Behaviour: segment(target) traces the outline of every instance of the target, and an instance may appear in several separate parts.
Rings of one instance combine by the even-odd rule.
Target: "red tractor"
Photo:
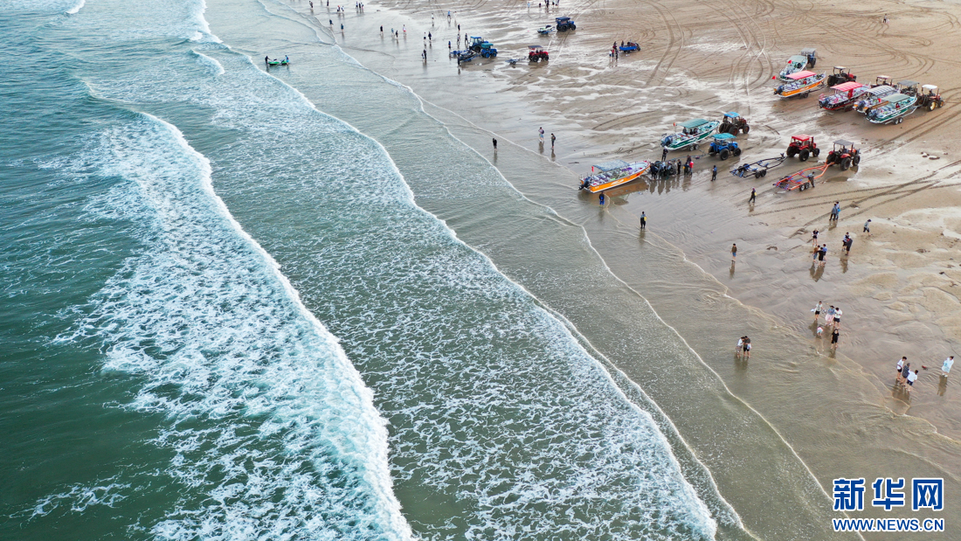
[[[844,140],[839,140],[834,142],[834,149],[828,153],[825,163],[829,165],[837,164],[842,172],[852,167],[857,167],[860,162],[860,150],[855,147],[855,143]]]
[[[541,46],[537,45],[529,45],[529,53],[528,58],[530,62],[538,62],[542,60],[547,61],[549,60],[549,55],[548,51]]]
[[[787,149],[787,156],[792,158],[796,155],[801,162],[806,161],[811,156],[817,157],[820,152],[812,136],[808,135],[795,135],[792,139]]]

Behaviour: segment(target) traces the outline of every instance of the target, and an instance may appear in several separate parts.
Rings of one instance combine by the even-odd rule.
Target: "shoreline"
[[[942,344],[931,348],[938,350],[916,360],[930,368],[923,376],[940,372],[940,360],[956,351],[961,351],[961,315],[950,317],[950,329],[940,333],[937,314],[926,314],[923,332],[912,328],[913,339],[890,329],[893,308],[883,306],[885,297],[882,287],[892,280],[873,285],[866,267],[880,265],[885,274],[898,274],[909,283],[944,276],[936,287],[944,289],[958,287],[950,284],[961,282],[961,270],[950,272],[952,258],[942,262],[933,255],[961,247],[961,242],[950,234],[961,231],[961,210],[943,228],[948,234],[940,234],[933,228],[939,224],[922,212],[931,204],[961,209],[961,179],[955,180],[950,177],[961,170],[961,160],[951,160],[953,152],[961,149],[942,147],[930,153],[941,160],[923,159],[921,152],[904,145],[894,159],[876,154],[891,146],[899,144],[897,136],[887,139],[879,138],[869,130],[882,130],[891,135],[895,127],[875,127],[870,125],[860,133],[865,156],[863,172],[840,174],[832,168],[816,190],[801,193],[782,193],[770,185],[772,180],[799,168],[802,164],[793,159],[761,181],[738,179],[726,171],[738,161],[723,162],[704,156],[695,162],[695,176],[681,180],[688,187],[709,185],[709,191],[733,212],[748,211],[742,222],[734,227],[766,227],[768,239],[741,246],[741,267],[756,266],[762,270],[777,269],[785,273],[805,273],[805,260],[798,257],[791,261],[780,254],[801,251],[812,229],[822,229],[821,240],[829,245],[829,265],[834,273],[840,265],[843,273],[857,278],[844,277],[844,283],[829,284],[825,291],[808,291],[811,302],[801,302],[795,294],[791,307],[781,300],[772,311],[769,297],[753,292],[744,281],[725,279],[725,249],[739,237],[732,227],[709,245],[685,242],[698,235],[674,233],[669,238],[694,262],[731,289],[732,295],[747,304],[772,313],[802,336],[809,331],[804,321],[808,305],[823,299],[828,304],[846,304],[846,318],[844,330],[857,337],[848,339],[849,333],[843,332],[840,353],[850,357],[867,371],[877,377],[879,393],[892,386],[882,383],[888,364],[893,364],[901,354],[886,364],[881,357],[896,343],[902,343],[906,354],[916,349],[917,342],[928,343],[938,338]],[[565,166],[579,176],[589,169],[589,162],[610,159],[658,159],[657,137],[650,127],[632,126],[649,134],[647,143],[619,145],[606,134],[600,137],[567,128],[559,139],[556,155],[550,157],[550,148],[538,149],[535,145],[537,128],[531,122],[486,119],[501,126],[482,126],[476,118],[470,121],[482,129],[490,129],[499,141],[510,141]],[[961,420],[961,415],[937,414],[932,408],[948,406],[953,413],[961,414],[961,401],[950,401],[945,404],[935,404],[921,397],[925,395],[920,389],[938,385],[937,379],[923,377],[910,400],[918,404],[906,403],[903,397],[891,397],[887,404],[896,414],[918,409],[917,416],[928,421],[953,439],[961,441]],[[786,143],[788,136],[776,137],[769,131],[773,121],[762,122],[747,136],[741,136],[742,144],[747,144],[743,161],[784,152],[773,143]],[[812,99],[769,104],[770,109],[789,108],[796,114],[809,105],[816,119],[814,124],[863,121],[857,113],[828,113],[817,110]],[[528,97],[490,73],[521,68],[504,68],[499,60],[484,61],[483,67],[473,66],[463,67],[461,77],[496,79],[488,85],[521,98]],[[642,204],[635,203],[628,195],[644,188],[644,182],[635,182],[607,193],[619,206],[639,217]],[[428,86],[419,86],[431,78],[430,74],[419,75],[412,81],[399,72],[389,74],[414,89],[424,100],[445,109],[444,97],[430,94]],[[932,113],[916,112],[901,128],[916,132],[923,130],[926,122],[947,123],[949,112],[943,109]],[[483,109],[504,107],[517,113],[519,104],[511,104],[509,100],[483,90],[471,98],[484,101]],[[844,232],[851,232],[856,244],[846,261],[839,261],[839,244]],[[828,211],[834,199],[842,202],[842,220],[833,227],[827,223]],[[919,170],[918,175],[901,182],[892,182],[885,178],[900,175],[905,166]],[[767,254],[774,251],[779,261],[748,262],[746,255]],[[867,240],[861,233],[862,221],[873,217],[872,236]],[[746,202],[751,187],[758,188],[758,203],[750,210]],[[706,168],[718,164],[718,183],[709,184]],[[897,259],[912,258],[911,267],[926,270],[906,273],[909,269],[899,267]],[[429,70],[446,60],[437,58],[439,51],[435,49],[428,63]],[[355,49],[348,43],[340,45],[352,54],[366,55],[369,51]],[[957,296],[950,299],[939,299],[948,311],[954,309],[946,304],[953,301],[961,309]],[[900,300],[898,306],[910,304],[915,312],[925,304]],[[903,241],[896,237],[898,225],[910,238]],[[923,190],[938,192],[935,202],[924,196]],[[818,137],[821,148],[831,149],[827,137]],[[683,222],[685,227],[698,227],[696,218]],[[520,134],[524,126],[530,127],[531,134],[525,137]],[[600,146],[590,146],[591,139],[602,139]],[[917,242],[917,249],[897,244]],[[682,157],[687,153],[671,153],[670,158]],[[650,224],[658,220],[648,211]],[[886,310],[885,317],[870,316]],[[762,273],[753,274],[753,279],[763,279]],[[373,7],[369,6],[365,17],[370,17]],[[483,154],[483,144],[474,147]],[[835,301],[827,300],[829,295],[836,295]],[[766,104],[756,103],[755,107],[761,109]],[[716,231],[703,231],[704,237]],[[542,70],[542,66],[536,65],[532,70]],[[410,30],[412,41],[417,32]],[[551,130],[546,130],[548,142]]]
[[[762,375],[765,368],[755,369],[760,358],[772,361],[773,375],[763,377],[767,381],[775,381],[780,377],[788,377],[794,386],[807,379],[799,370],[816,370],[820,378],[829,378],[839,369],[844,376],[857,378],[852,390],[863,407],[844,413],[852,419],[878,417],[878,408],[896,415],[897,399],[885,399],[883,377],[887,363],[879,363],[876,372],[867,363],[853,361],[846,355],[849,351],[842,336],[842,354],[834,358],[814,353],[815,345],[803,340],[804,325],[792,321],[803,321],[809,316],[807,303],[798,299],[817,286],[821,295],[833,294],[845,299],[845,284],[834,284],[825,280],[814,282],[803,273],[805,260],[795,255],[800,247],[804,249],[806,237],[792,223],[801,214],[820,207],[811,201],[812,195],[818,199],[841,197],[841,191],[855,182],[857,186],[868,182],[857,180],[842,183],[835,179],[800,198],[797,194],[780,194],[768,188],[759,193],[759,207],[767,203],[780,205],[770,214],[757,213],[737,216],[747,205],[738,203],[745,187],[750,188],[750,184],[742,181],[732,181],[719,175],[721,181],[711,186],[703,169],[699,167],[694,176],[668,185],[662,184],[650,188],[652,197],[655,191],[660,199],[654,204],[647,200],[640,184],[616,190],[624,193],[612,197],[611,206],[600,211],[587,222],[582,220],[597,209],[596,200],[576,193],[576,173],[546,185],[547,194],[502,170],[510,182],[524,195],[561,213],[566,218],[580,215],[581,219],[574,222],[583,226],[614,275],[640,292],[669,326],[691,341],[690,347],[702,357],[707,366],[720,369],[719,377],[734,395],[760,407],[767,417],[772,413],[779,414],[770,422],[782,430],[799,426],[788,421],[791,416],[784,406],[765,403],[762,396],[751,394],[750,382],[744,380],[745,372]],[[662,208],[669,205],[673,215],[668,221],[647,211],[651,230],[644,234],[660,249],[677,252],[677,256],[709,275],[714,284],[706,284],[704,297],[729,298],[735,301],[737,314],[735,320],[750,320],[757,330],[753,336],[771,333],[781,336],[782,341],[792,342],[808,350],[792,355],[781,355],[777,352],[765,351],[764,346],[756,349],[751,371],[742,370],[724,372],[729,364],[726,346],[718,348],[717,335],[728,335],[718,331],[708,336],[699,336],[698,322],[685,319],[681,306],[657,294],[651,271],[634,269],[635,262],[611,248],[612,252],[604,252],[608,243],[636,253],[636,248],[630,248],[622,237],[625,232],[636,228],[636,219],[642,206],[648,210],[656,204]],[[534,92],[512,92],[505,96],[486,91],[464,91],[463,97],[483,100],[483,108],[473,104],[461,118],[474,125],[458,126],[446,125],[463,141],[485,156],[491,155],[484,151],[487,123],[501,143],[502,162],[507,154],[505,144],[511,142],[537,156],[536,135],[526,136],[531,124],[524,120],[524,98],[529,98]],[[829,488],[830,475],[842,476],[851,475],[851,467],[868,458],[865,452],[864,459],[847,449],[848,456],[839,459],[831,453],[843,452],[850,435],[838,435],[838,440],[822,448],[823,441],[798,441],[798,436],[786,438],[808,465],[817,471],[817,477],[823,487]],[[425,71],[408,80],[403,75],[404,68],[418,65],[416,59],[403,64],[393,59],[388,59],[389,69],[375,71],[410,86],[420,98],[443,109],[449,98],[443,92],[431,91],[431,82],[437,79],[436,75]],[[573,142],[573,156],[559,151],[554,161],[570,170],[583,165],[589,160],[588,150],[595,136],[588,130],[580,129],[559,140],[566,146],[569,137]],[[460,76],[469,82],[456,88],[462,90],[478,80],[493,79],[487,87],[510,88],[488,71],[496,72],[503,69],[499,60],[484,65],[480,70],[475,66],[463,69]],[[760,144],[750,147],[750,155],[763,156],[775,151],[776,127],[752,131],[746,142]],[[743,253],[738,270],[726,277],[726,251],[729,238],[746,238],[748,242],[738,241]],[[778,295],[762,295],[751,288],[758,278],[772,271],[782,271],[777,280]],[[616,152],[626,148],[609,134],[603,134],[598,148],[615,149],[598,153],[606,158],[627,157]],[[648,138],[650,143],[627,143],[626,147],[647,154],[638,157],[650,158],[658,137],[649,128],[648,133],[636,139]],[[851,301],[845,300],[845,331],[855,325],[862,318],[851,294]],[[354,49],[349,46],[344,49],[351,55],[366,56],[361,60],[367,67],[379,60],[377,51],[372,49]],[[481,111],[498,105],[521,116],[515,121],[512,116],[485,117]],[[859,274],[853,260],[866,243],[858,239],[855,244],[851,266],[847,271],[865,281],[867,274]],[[913,417],[899,421],[907,433],[925,432],[924,427],[912,422]],[[884,465],[891,465],[890,459],[877,454],[878,463],[870,469],[881,473]],[[809,435],[816,433],[819,423],[807,421],[800,432]],[[945,451],[949,457],[958,448],[955,437],[949,440]],[[627,374],[636,382],[643,383],[643,373],[631,373],[628,369]],[[817,360],[819,366],[796,369],[798,364],[804,365],[811,359]],[[890,190],[891,186],[875,187],[865,186],[857,189],[880,191]],[[602,227],[605,216],[614,220],[616,228]],[[826,217],[830,202],[824,202],[825,210],[810,218]],[[817,413],[830,419],[829,403]],[[842,213],[842,224],[848,225],[850,213]],[[870,345],[855,342],[854,346],[870,351]],[[782,237],[774,243],[764,240],[776,234]],[[413,19],[408,19],[410,34],[415,35]],[[799,398],[796,407],[812,406]],[[844,427],[856,428],[857,424],[848,419]],[[375,8],[369,5],[365,17],[369,19]],[[828,240],[830,246],[840,238],[840,233]],[[848,387],[842,382],[833,382],[839,390]],[[432,62],[440,64],[447,60],[430,57]],[[768,178],[754,185],[766,187]],[[364,21],[369,29],[377,25],[373,22]],[[875,231],[875,238],[882,239],[881,231]],[[889,163],[888,167],[895,169],[901,164]],[[748,264],[746,256],[754,257],[754,262]],[[777,246],[778,250],[767,250],[772,244]],[[497,166],[497,156],[492,156],[492,162]],[[758,304],[766,306],[766,310],[757,309]],[[898,453],[910,454],[903,447]],[[938,446],[938,436],[931,445]],[[697,165],[713,162],[706,159]],[[783,294],[794,289],[794,295]],[[872,426],[876,430],[884,423]],[[895,200],[894,205],[905,203]],[[888,143],[880,142],[878,148]],[[801,316],[796,313],[803,309]]]

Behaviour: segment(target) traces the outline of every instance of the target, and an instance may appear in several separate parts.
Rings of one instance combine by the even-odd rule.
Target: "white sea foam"
[[[96,308],[72,340],[91,333],[106,343],[106,370],[141,375],[146,381],[129,408],[163,413],[171,420],[156,439],[156,444],[174,449],[177,454],[167,473],[186,486],[206,493],[220,504],[199,509],[184,505],[168,513],[168,519],[150,527],[154,534],[167,538],[194,538],[201,532],[233,538],[253,530],[269,538],[295,529],[299,537],[350,537],[355,524],[374,530],[387,539],[412,538],[392,491],[387,464],[387,431],[372,403],[372,396],[334,339],[306,309],[273,260],[235,223],[211,189],[209,162],[190,148],[175,127],[152,118],[104,132],[97,148],[83,160],[97,165],[99,174],[126,179],[90,210],[138,219],[143,250],[97,295]]]
[[[85,4],[85,0],[78,0],[78,1],[74,7],[72,7],[65,12],[68,14],[75,14],[79,12]]]
[[[379,145],[314,109],[302,95],[253,68],[248,60],[212,44],[198,47],[224,70],[218,77],[200,77],[179,51],[145,64],[135,74],[100,76],[89,84],[102,99],[136,103],[160,99],[199,105],[236,141],[217,150],[218,174],[226,191],[262,229],[257,238],[271,238],[273,253],[286,252],[285,267],[315,308],[333,304],[331,319],[344,334],[392,421],[394,478],[422,492],[464,503],[464,510],[423,526],[425,536],[441,539],[549,536],[708,540],[716,530],[715,521],[681,474],[668,445],[648,415],[627,402],[598,363],[579,346],[564,325],[498,272],[487,259],[463,245],[443,223],[416,206],[406,184]],[[309,316],[271,259],[239,229],[210,188],[210,167],[170,125],[150,120],[106,131],[91,158],[103,174],[126,179],[91,211],[137,223],[142,249],[96,298],[96,309],[76,337],[89,334],[105,342],[108,370],[139,375],[145,382],[128,408],[165,414],[169,420],[154,442],[177,453],[167,472],[192,495],[201,494],[214,504],[201,506],[186,498],[161,523],[144,526],[161,538],[225,537],[401,538],[410,534],[393,496],[387,471],[386,432],[355,372],[330,337]],[[284,229],[279,224],[306,216],[308,227]],[[290,209],[291,215],[257,215],[258,208]],[[475,175],[469,163],[444,164],[464,175]],[[502,182],[485,176],[477,182]]]

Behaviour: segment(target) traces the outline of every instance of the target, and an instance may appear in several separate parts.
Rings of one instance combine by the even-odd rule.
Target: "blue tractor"
[[[491,43],[486,41],[481,44],[481,48],[480,53],[482,57],[487,58],[493,58],[497,56],[497,49],[493,47]]]
[[[569,17],[557,17],[555,20],[555,27],[558,32],[563,32],[569,30],[576,30],[576,26],[573,20]]]
[[[735,136],[728,133],[715,134],[713,141],[710,146],[709,151],[709,155],[719,157],[722,161],[728,159],[731,155],[738,156],[742,153],[738,145],[734,140]]]

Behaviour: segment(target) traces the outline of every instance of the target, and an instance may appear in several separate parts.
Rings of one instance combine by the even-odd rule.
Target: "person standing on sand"
[[[556,138],[554,134],[552,132],[551,135],[551,147],[552,151],[554,150]]]
[[[751,341],[749,337],[745,337],[743,348],[744,352],[744,358],[746,359],[750,358],[751,346]]]
[[[604,205],[605,201],[605,196],[602,192],[599,196],[599,203],[602,207]]]
[[[662,156],[661,161],[665,161],[667,157],[668,153],[668,149],[667,148],[663,148],[662,152]]]
[[[756,189],[752,187],[751,195],[749,199],[749,204],[754,204],[756,201]]]
[[[912,372],[909,372],[906,378],[907,386],[905,389],[910,394],[911,389],[918,377],[918,371],[917,369]]]
[[[736,346],[736,358],[740,359],[744,346],[744,340],[746,339],[746,335],[739,338],[739,339]]]
[[[497,148],[497,142],[496,138],[492,138],[493,148],[496,152]]]
[[[544,136],[545,132],[541,126],[538,131],[539,131],[539,135],[540,143],[542,146],[544,142]]]
[[[833,351],[834,350],[836,350],[838,346],[839,335],[839,331],[836,327],[832,332],[832,336],[831,341]]]
[[[947,378],[954,363],[954,356],[951,356],[944,360],[941,370],[942,370],[942,377]]]
[[[836,201],[833,207],[831,212],[831,216],[830,220],[837,221],[839,220],[839,214],[841,209],[838,201]]]
[[[818,301],[817,305],[816,306],[813,311],[814,311],[815,318],[814,319],[815,323],[818,323],[821,311],[822,311],[823,306],[822,301]]]
[[[812,241],[815,247],[819,246],[818,245],[818,240],[819,230],[815,229],[812,233]]]
[[[839,328],[841,319],[842,312],[840,308],[841,307],[836,307],[834,316],[833,320],[833,324],[834,328]]]
[[[265,65],[269,66],[269,56],[265,56]]]
[[[713,183],[716,179],[717,175],[717,169],[716,165],[714,165],[712,171],[712,175],[711,180]]]
[[[845,255],[849,255],[850,253],[851,248],[853,244],[853,238],[852,238],[848,235],[846,235],[845,240],[844,238],[843,244],[845,251]]]
[[[640,217],[640,229],[644,230],[645,228],[646,230],[646,216],[644,211],[642,211],[642,213]]]
[[[731,248],[732,262],[736,261],[737,249],[736,243],[734,243]]]
[[[870,224],[872,220],[868,219],[865,223],[863,227],[863,233],[867,233],[870,234]]]
[[[822,244],[821,248],[818,252],[818,256],[819,266],[824,266],[825,262],[824,258],[825,258],[827,252],[827,248],[826,244]]]

